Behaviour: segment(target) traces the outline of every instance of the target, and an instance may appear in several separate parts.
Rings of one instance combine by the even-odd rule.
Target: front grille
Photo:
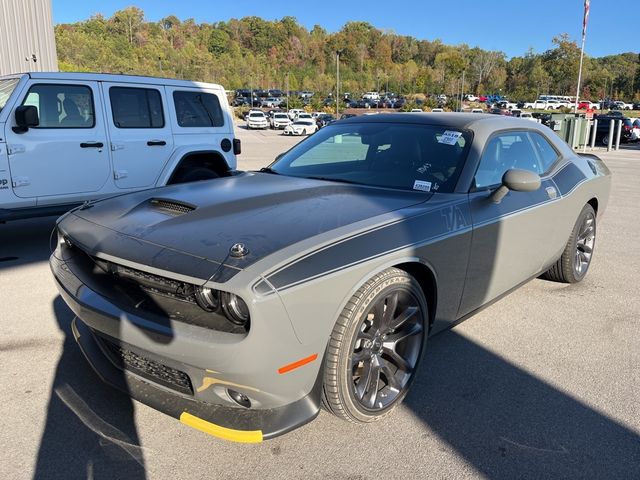
[[[86,261],[75,264],[84,271],[80,276],[84,278],[83,282],[91,284],[90,288],[104,296],[120,308],[135,315],[141,315],[154,322],[166,324],[168,319],[219,331],[246,335],[247,328],[238,326],[228,321],[222,311],[211,312],[199,307],[196,298],[197,286],[101,259],[97,257],[86,256]]]
[[[188,213],[196,209],[196,207],[192,205],[184,203],[171,200],[155,198],[150,201],[151,205],[155,208],[163,211],[170,214],[176,215],[180,215]]]
[[[120,369],[130,371],[159,384],[185,394],[193,395],[193,388],[189,377],[186,373],[163,364],[146,358],[120,346],[102,337],[100,339],[114,362]]]
[[[193,285],[125,266],[93,257],[94,262],[105,271],[126,282],[131,282],[142,289],[147,292],[156,294],[195,304],[195,288]]]

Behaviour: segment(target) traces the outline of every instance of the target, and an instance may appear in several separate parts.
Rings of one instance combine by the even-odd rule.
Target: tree
[[[470,66],[472,78],[474,77],[475,93],[479,93],[484,80],[489,76],[498,65],[501,60],[504,61],[504,53],[492,51],[485,51],[475,47],[471,52],[471,59]]]
[[[228,51],[229,41],[230,43],[230,37],[226,31],[213,28],[210,33],[208,40],[208,51],[214,55],[219,56]]]
[[[285,88],[284,77],[289,74],[291,90],[308,88],[317,92],[317,98],[335,89],[335,50],[343,50],[340,58],[341,90],[357,95],[364,91],[381,88],[409,95],[440,92],[451,94],[459,89],[461,73],[465,70],[469,91],[482,93],[502,91],[517,98],[532,98],[542,93],[575,93],[579,55],[578,47],[565,34],[555,38],[553,48],[540,55],[532,51],[506,61],[504,53],[465,45],[445,45],[439,40],[422,40],[381,30],[366,22],[347,22],[339,31],[332,33],[317,25],[308,31],[291,16],[272,21],[257,17],[247,17],[209,24],[170,15],[157,22],[146,22],[140,8],[130,7],[116,12],[109,18],[97,15],[76,23],[56,25],[55,31],[60,69],[157,75],[220,83],[231,89],[247,87],[260,88]],[[640,61],[637,53],[624,53],[600,58],[585,57],[583,90],[590,95],[619,95],[627,101],[640,94]]]
[[[545,52],[542,56],[544,67],[550,76],[557,94],[563,94],[565,95],[575,93],[579,68],[580,50],[575,41],[570,40],[568,34],[564,33],[559,36],[553,38],[552,42],[556,47]]]
[[[129,44],[133,44],[134,36],[135,34],[141,26],[144,20],[144,13],[139,7],[129,7],[116,12],[110,20],[110,21],[115,27],[116,31],[125,32],[129,41]]]

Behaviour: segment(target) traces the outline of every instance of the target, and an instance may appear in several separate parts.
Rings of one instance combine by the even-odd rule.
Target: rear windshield
[[[443,193],[452,192],[467,155],[471,141],[471,133],[450,128],[422,124],[374,123],[331,124],[294,147],[271,166],[271,172],[287,175],[401,189]]]
[[[7,102],[15,87],[19,81],[19,79],[8,79],[0,80],[0,111],[3,109]]]

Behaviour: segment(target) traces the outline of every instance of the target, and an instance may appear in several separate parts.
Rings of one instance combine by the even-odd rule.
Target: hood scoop
[[[196,210],[196,206],[191,204],[174,200],[168,199],[158,198],[154,198],[150,200],[150,204],[154,209],[173,216],[177,216],[186,214],[192,211]]]

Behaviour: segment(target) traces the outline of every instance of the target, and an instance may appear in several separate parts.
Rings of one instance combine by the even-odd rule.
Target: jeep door
[[[28,83],[21,95],[20,105],[32,105],[38,109],[39,125],[22,132],[12,128],[16,124],[12,114],[5,130],[13,190],[16,196],[23,198],[36,198],[39,205],[73,202],[88,198],[89,194],[101,190],[110,176],[109,155],[100,94],[97,82],[46,80],[34,80]]]
[[[122,189],[142,188],[154,186],[173,149],[173,137],[167,113],[164,87],[123,83],[103,83],[103,87],[114,169],[115,186]]]

